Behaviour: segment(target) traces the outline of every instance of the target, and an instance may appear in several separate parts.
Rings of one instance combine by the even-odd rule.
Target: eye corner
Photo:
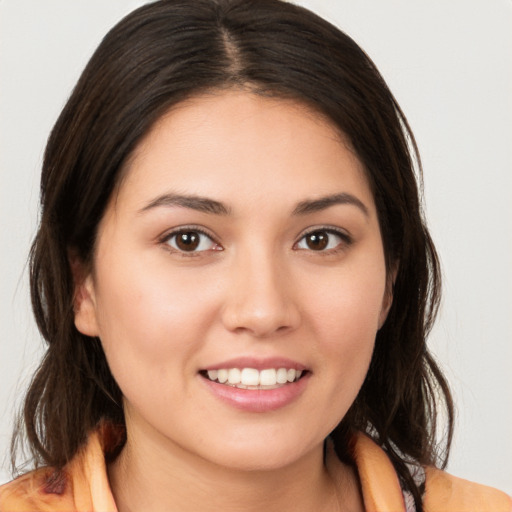
[[[168,251],[174,254],[185,257],[198,257],[206,253],[223,251],[224,249],[214,236],[203,228],[198,226],[181,226],[168,231],[158,239],[159,245],[163,246]],[[179,240],[180,235],[184,238]]]
[[[304,251],[308,251],[312,253],[323,254],[327,255],[336,253],[349,247],[354,242],[353,238],[347,231],[337,227],[327,226],[315,226],[307,230],[301,234],[298,240],[293,247],[295,250]],[[310,236],[310,240],[311,244],[307,242]]]

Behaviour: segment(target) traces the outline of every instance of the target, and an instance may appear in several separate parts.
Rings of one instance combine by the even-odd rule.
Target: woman
[[[435,316],[439,297],[439,273],[435,251],[421,217],[413,164],[417,157],[406,120],[375,67],[352,40],[315,15],[285,2],[257,1],[156,2],[135,11],[109,33],[88,64],[50,137],[42,170],[42,222],[31,255],[32,298],[39,327],[48,344],[48,352],[29,389],[23,418],[35,462],[43,466],[0,489],[0,510],[278,510],[474,510],[511,510],[511,500],[500,492],[454,479],[434,467],[446,463],[452,431],[452,404],[447,384],[425,347],[425,337]],[[445,449],[438,446],[435,434],[436,411],[445,406],[449,420]]]

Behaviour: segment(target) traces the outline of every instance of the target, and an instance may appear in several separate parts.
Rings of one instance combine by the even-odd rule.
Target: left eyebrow
[[[346,193],[340,193],[336,194],[330,195],[313,200],[308,200],[298,203],[293,212],[293,215],[305,215],[321,211],[335,205],[353,205],[362,211],[366,217],[369,217],[369,210],[363,202],[354,195]]]

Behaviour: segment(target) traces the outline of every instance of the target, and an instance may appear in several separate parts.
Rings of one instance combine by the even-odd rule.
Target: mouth
[[[268,390],[277,389],[294,383],[303,378],[309,372],[306,370],[298,370],[294,368],[281,367],[277,368],[267,368],[259,370],[254,368],[247,367],[243,368],[223,368],[207,370],[200,370],[200,375],[209,381],[240,389],[255,390]]]

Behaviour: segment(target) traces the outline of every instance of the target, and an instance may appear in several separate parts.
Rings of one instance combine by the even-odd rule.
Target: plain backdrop
[[[322,15],[351,35],[371,55],[406,113],[418,141],[424,164],[426,213],[442,262],[444,278],[444,299],[439,321],[431,337],[431,347],[442,363],[452,385],[457,406],[457,428],[449,471],[465,478],[496,486],[512,494],[512,32],[512,1],[506,0],[305,0],[301,3]],[[43,350],[31,316],[26,267],[28,249],[37,225],[38,181],[43,150],[48,134],[86,61],[108,29],[126,13],[145,2],[132,0],[0,0],[0,439],[0,483],[10,479],[7,455],[14,411]]]

